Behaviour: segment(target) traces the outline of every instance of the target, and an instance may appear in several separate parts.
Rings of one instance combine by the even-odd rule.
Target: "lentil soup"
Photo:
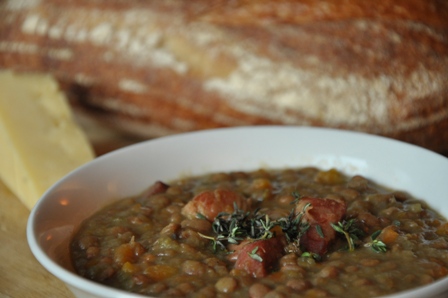
[[[157,182],[139,196],[123,199],[106,207],[84,222],[71,243],[71,256],[75,269],[81,276],[110,286],[145,295],[161,297],[180,296],[199,297],[372,297],[389,294],[428,284],[448,275],[448,222],[424,203],[401,191],[391,191],[361,176],[348,177],[334,169],[326,171],[308,166],[308,168],[221,173],[185,178],[167,183]]]

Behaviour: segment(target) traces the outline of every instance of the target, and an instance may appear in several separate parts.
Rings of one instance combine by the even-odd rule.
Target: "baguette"
[[[181,132],[219,127],[268,124],[319,126],[356,130],[391,137],[441,152],[448,151],[448,2],[439,0],[377,0],[374,5],[364,0],[319,1],[315,0],[238,0],[234,1],[212,0],[98,0],[94,1],[32,0],[5,0],[0,5],[0,67],[27,72],[47,72],[56,77],[77,111],[134,136],[150,138]]]

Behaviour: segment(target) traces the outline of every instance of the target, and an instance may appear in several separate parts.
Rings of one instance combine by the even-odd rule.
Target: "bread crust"
[[[439,0],[379,0],[372,6],[361,0],[328,1],[258,0],[219,1],[193,0],[158,1],[130,0],[65,1],[61,0],[8,0],[0,4],[0,67],[23,71],[52,73],[60,82],[75,108],[133,135],[148,138],[187,131],[229,126],[269,124],[323,126],[362,131],[392,137],[437,151],[448,151],[448,2]]]

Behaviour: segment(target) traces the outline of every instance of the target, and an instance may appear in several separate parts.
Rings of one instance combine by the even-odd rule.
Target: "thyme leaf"
[[[197,218],[200,219],[206,219],[206,218],[203,214],[198,212],[196,215]]]
[[[262,262],[263,260],[261,256],[257,254],[257,252],[259,248],[257,245],[251,252],[248,252],[248,255],[253,259],[257,261]]]
[[[381,230],[379,230],[375,231],[373,234],[372,232],[371,239],[374,240],[379,236],[380,233],[381,235]]]
[[[310,252],[303,252],[301,255],[301,257],[310,258],[312,258],[316,260],[316,261],[320,261],[321,260],[321,256],[318,254]]]
[[[301,198],[301,196],[299,192],[298,191],[294,191],[290,194],[292,195],[294,199],[291,203],[291,205],[297,205],[297,204]]]
[[[320,225],[316,225],[315,228],[318,234],[321,238],[325,238],[324,234],[323,233],[322,229]]]

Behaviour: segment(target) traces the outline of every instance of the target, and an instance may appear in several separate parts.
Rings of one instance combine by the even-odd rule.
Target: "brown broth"
[[[448,225],[445,219],[432,210],[424,203],[403,192],[392,191],[381,187],[361,176],[347,177],[335,170],[323,171],[316,168],[302,168],[281,170],[262,170],[247,172],[218,173],[172,181],[165,193],[127,198],[108,206],[84,222],[71,244],[71,254],[74,266],[81,276],[114,287],[151,296],[222,297],[316,297],[371,297],[393,293],[428,284],[448,275]],[[234,269],[234,262],[229,260],[229,252],[222,250],[213,251],[212,241],[200,235],[213,236],[212,223],[202,218],[188,219],[182,214],[182,208],[199,193],[218,188],[229,189],[243,195],[250,203],[252,210],[258,208],[273,219],[288,216],[294,206],[295,198],[292,193],[297,192],[303,197],[326,198],[345,201],[347,208],[345,219],[354,219],[365,234],[356,241],[355,251],[348,251],[346,238],[339,232],[327,252],[318,259],[302,255],[303,251],[285,252],[266,277],[257,278],[243,271]],[[387,247],[385,252],[377,252],[372,249],[372,235],[377,231],[383,231],[378,237]]]

